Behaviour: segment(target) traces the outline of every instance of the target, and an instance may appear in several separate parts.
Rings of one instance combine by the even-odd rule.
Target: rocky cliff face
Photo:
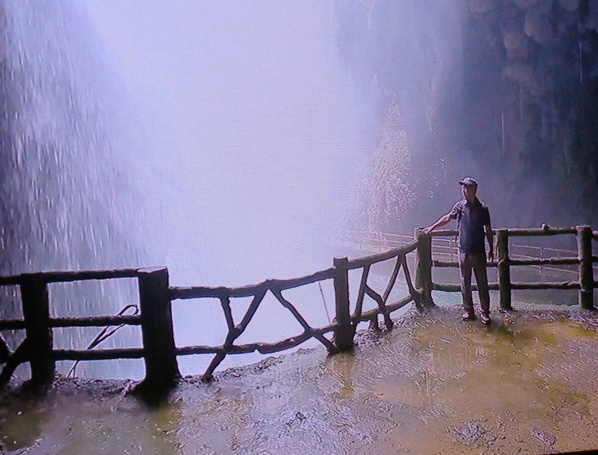
[[[418,211],[436,211],[458,196],[458,190],[449,188],[456,177],[472,173],[481,180],[484,199],[492,205],[499,225],[536,225],[541,222],[563,225],[597,222],[595,196],[598,179],[598,0],[473,0],[422,2],[381,0],[361,2],[350,6],[338,1],[339,46],[356,79],[367,88],[362,94],[376,101],[383,120],[389,106],[396,101],[403,116],[402,126],[411,148],[415,196],[411,204]],[[414,209],[403,213],[417,224],[420,220]]]
[[[464,87],[476,87],[476,96],[466,90],[463,144],[480,152],[480,158],[506,171],[503,179],[511,183],[531,211],[530,218],[552,217],[554,221],[587,222],[594,221],[594,194],[598,184],[598,111],[597,107],[598,95],[598,2],[569,0],[552,1],[540,0],[485,1],[470,1],[464,26]],[[548,208],[555,214],[545,213],[544,207]]]

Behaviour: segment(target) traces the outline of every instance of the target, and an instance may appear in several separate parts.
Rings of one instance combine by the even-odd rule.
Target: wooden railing
[[[287,280],[267,280],[259,284],[238,288],[221,287],[217,288],[203,287],[170,287],[170,295],[172,300],[200,299],[211,299],[215,298],[219,300],[226,320],[228,331],[221,346],[192,346],[180,347],[176,349],[176,354],[181,355],[204,354],[216,354],[202,377],[207,380],[211,379],[214,371],[228,354],[238,354],[256,352],[267,354],[281,351],[292,348],[312,338],[318,339],[330,352],[336,352],[337,346],[324,335],[339,329],[333,324],[318,328],[312,328],[297,310],[296,306],[283,296],[283,291],[322,281],[334,279],[337,272],[333,267],[305,277]],[[303,334],[273,343],[255,343],[240,345],[236,345],[235,341],[244,333],[267,293],[271,293],[282,306],[287,309],[303,328]],[[235,323],[232,309],[233,299],[251,297],[251,302],[240,322]]]
[[[282,280],[267,280],[259,284],[237,288],[217,287],[175,287],[169,285],[168,269],[164,268],[66,272],[50,272],[0,277],[0,286],[19,286],[24,319],[0,320],[0,331],[15,330],[25,331],[24,341],[12,352],[2,345],[0,360],[5,365],[0,375],[0,387],[7,384],[18,365],[29,361],[31,372],[30,384],[37,386],[45,385],[54,378],[56,361],[143,358],[145,363],[145,377],[138,387],[142,390],[169,390],[180,376],[177,355],[210,354],[214,356],[202,377],[206,380],[211,379],[215,370],[228,355],[255,352],[269,354],[293,348],[310,339],[318,340],[331,353],[351,349],[358,324],[367,321],[376,329],[381,316],[387,329],[393,328],[391,313],[413,302],[419,310],[434,306],[432,291],[460,292],[460,284],[442,284],[433,282],[433,268],[458,267],[453,231],[437,231],[425,236],[417,229],[415,237],[397,247],[358,259],[336,258],[332,267],[301,278]],[[593,264],[598,258],[592,255],[592,240],[598,239],[598,232],[593,232],[588,225],[573,228],[517,229],[496,229],[498,261],[488,265],[498,268],[498,282],[489,284],[489,288],[500,291],[500,308],[512,310],[511,292],[518,289],[579,289],[579,305],[585,309],[593,309],[593,291],[596,286],[593,275]],[[139,315],[130,315],[79,317],[51,317],[48,283],[107,279],[132,278],[137,280],[139,295]],[[218,299],[228,327],[219,346],[176,346],[173,327],[172,302],[190,299]],[[141,327],[143,347],[85,350],[53,349],[53,329],[61,327],[91,327],[118,326],[122,324]],[[271,343],[259,342],[240,344],[235,343],[245,331],[268,293],[295,318],[303,329],[301,334]],[[325,281],[332,281],[335,305],[335,321],[321,327],[312,327],[284,293],[289,290],[318,283]],[[553,236],[574,234],[577,238],[577,256],[539,258],[511,255],[510,237]],[[511,282],[511,268],[522,266],[548,267],[577,265],[578,280],[554,282]],[[387,262],[393,266],[384,268],[388,273],[383,292],[370,282],[373,265]],[[249,306],[238,322],[232,315],[235,299],[251,297]],[[350,271],[360,271],[359,284],[350,279]],[[409,262],[416,264],[415,285],[412,281]],[[364,310],[366,295],[374,304],[374,309]],[[402,270],[404,288],[397,290],[397,281]],[[384,245],[388,246],[389,238],[383,238]],[[397,292],[405,292],[400,298],[396,296]],[[352,304],[350,295],[356,295]]]
[[[256,285],[239,288],[177,287],[170,287],[171,300],[214,298],[219,299],[226,319],[228,330],[224,343],[219,346],[194,346],[180,347],[176,349],[176,355],[207,354],[216,354],[202,377],[207,380],[211,379],[214,371],[227,355],[247,353],[256,351],[263,354],[278,352],[292,348],[312,338],[317,340],[326,347],[329,352],[336,352],[352,348],[356,326],[362,321],[370,321],[373,325],[379,314],[383,316],[386,326],[390,328],[393,325],[389,314],[412,302],[420,303],[419,295],[412,284],[405,256],[417,248],[417,242],[412,239],[410,244],[387,252],[354,260],[343,258],[335,258],[333,267],[304,277],[285,280],[268,280]],[[244,333],[267,293],[271,293],[280,304],[290,312],[303,328],[302,334],[273,343],[255,343],[236,345],[235,341]],[[333,323],[319,328],[311,327],[301,315],[294,304],[283,296],[283,291],[327,280],[333,280],[335,308],[335,318]],[[367,284],[371,265],[390,260],[396,261],[385,290],[381,295],[374,290]],[[362,274],[357,294],[354,311],[352,313],[349,295],[349,270],[362,269]],[[403,269],[408,292],[407,296],[395,302],[389,302],[389,296],[394,288],[401,268]],[[240,322],[235,323],[231,307],[233,299],[251,297],[251,302]],[[377,303],[377,308],[363,313],[363,303],[366,294]],[[333,339],[328,339],[325,335],[333,332]]]
[[[0,330],[25,330],[25,340],[12,352],[8,351],[7,356],[3,359],[4,367],[0,375],[0,387],[7,384],[18,365],[29,361],[31,372],[31,384],[35,386],[44,385],[53,379],[55,372],[55,361],[74,360],[130,359],[145,358],[146,374],[142,387],[164,387],[168,385],[166,378],[176,377],[178,370],[175,362],[166,354],[174,349],[172,319],[168,283],[168,271],[162,267],[153,269],[123,269],[119,270],[35,273],[8,277],[0,277],[0,286],[19,285],[23,314],[23,320],[0,320]],[[136,278],[138,282],[140,311],[139,315],[96,316],[92,317],[66,317],[54,318],[50,317],[50,298],[47,284],[93,280],[106,280],[119,278]],[[53,328],[66,327],[93,327],[116,326],[121,325],[141,326],[144,348],[126,348],[87,350],[62,350],[53,348]]]
[[[543,290],[552,289],[557,290],[578,289],[578,302],[582,309],[593,309],[593,293],[596,286],[593,275],[593,264],[598,261],[597,257],[592,255],[592,240],[598,240],[598,232],[592,231],[590,226],[578,226],[574,228],[501,229],[495,230],[496,238],[497,261],[487,264],[491,267],[498,267],[498,282],[489,283],[489,289],[500,291],[500,308],[507,310],[512,310],[512,290]],[[528,255],[512,254],[510,240],[513,237],[565,236],[574,234],[577,238],[577,251],[567,256],[547,257],[532,257]],[[423,257],[420,266],[423,279],[422,288],[433,290],[451,292],[460,292],[460,284],[440,284],[432,281],[432,267],[458,267],[458,262],[454,260],[444,260],[432,259],[432,238],[454,237],[457,232],[449,230],[440,230],[424,235],[416,231]],[[569,280],[550,282],[511,282],[511,267],[529,266],[536,267],[559,266],[570,266],[577,265],[577,280]],[[572,273],[572,270],[559,270],[563,275]],[[549,249],[547,251],[562,252],[568,250]],[[431,291],[425,297],[431,300]],[[474,284],[473,289],[478,288]]]
[[[412,241],[414,236],[409,234],[385,233],[378,231],[346,231],[338,236],[338,241],[342,244],[355,247],[359,251],[381,252],[404,245]],[[549,257],[565,258],[577,256],[577,250],[540,246],[509,242],[509,252],[511,259],[519,260],[534,259],[541,259]],[[453,230],[434,232],[433,253],[435,258],[455,262],[458,258],[458,245],[456,237],[457,233]],[[554,264],[540,263],[529,264],[531,268],[541,271],[553,271],[559,274],[578,274],[577,270],[568,270]]]
[[[361,277],[354,310],[350,317],[353,335],[358,322],[369,321],[372,328],[378,329],[378,316],[382,314],[386,328],[391,329],[393,324],[389,314],[413,302],[419,310],[423,308],[422,294],[414,287],[409,269],[407,255],[418,250],[418,241],[412,239],[409,243],[401,247],[395,248],[386,252],[354,260],[336,260],[337,270],[342,270],[344,283],[349,270],[361,269]],[[390,260],[394,261],[394,266],[383,293],[376,292],[367,284],[372,265]],[[392,303],[387,302],[395,285],[401,269],[403,270],[404,281],[407,287],[408,295]],[[363,307],[364,299],[367,294],[378,306],[371,310],[364,312]],[[348,296],[343,296],[339,301],[348,303]]]
[[[0,278],[0,286],[19,285],[23,311],[23,319],[0,321],[0,331],[13,330],[25,330],[25,339],[19,346],[0,360],[5,365],[0,375],[0,387],[7,384],[18,365],[29,361],[31,369],[30,385],[42,386],[50,382],[55,374],[55,362],[65,360],[134,359],[143,358],[145,363],[145,378],[138,387],[142,390],[169,390],[180,376],[177,356],[197,354],[214,354],[213,358],[202,378],[210,381],[215,370],[227,355],[257,352],[267,354],[290,349],[312,338],[320,342],[332,353],[353,348],[357,324],[367,320],[376,328],[380,314],[387,328],[392,328],[391,313],[412,302],[422,309],[422,297],[412,283],[406,255],[417,251],[419,241],[412,239],[409,244],[378,254],[358,259],[336,258],[332,267],[301,278],[282,280],[267,280],[259,284],[237,288],[185,287],[170,286],[167,268],[111,270],[105,271],[55,272],[28,274]],[[137,278],[139,294],[139,315],[51,318],[48,283],[72,282],[86,280],[104,280],[118,278]],[[175,346],[172,310],[172,303],[180,299],[219,299],[228,327],[221,346]],[[122,324],[141,327],[143,348],[130,348],[83,350],[53,349],[53,329],[59,327],[90,327],[117,326]],[[268,292],[296,319],[303,329],[302,334],[272,343],[234,344],[244,332]],[[312,327],[297,309],[296,305],[283,295],[284,291],[332,279],[334,293],[335,317],[333,322],[322,327]],[[394,261],[384,292],[377,292],[368,280],[372,265],[386,261]],[[251,297],[251,302],[240,321],[234,321],[232,308],[235,299]],[[407,295],[395,301],[389,301],[396,284],[402,268]],[[350,270],[362,270],[353,307],[350,301]],[[376,308],[364,312],[365,295],[376,303]]]

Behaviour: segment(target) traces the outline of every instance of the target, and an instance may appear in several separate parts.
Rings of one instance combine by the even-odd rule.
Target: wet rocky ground
[[[15,454],[308,454],[539,454],[598,448],[598,385],[594,377],[598,366],[598,314],[568,307],[519,307],[519,312],[496,313],[489,328],[478,321],[462,322],[459,307],[439,308],[423,316],[410,313],[400,319],[392,333],[363,331],[354,352],[330,356],[322,349],[303,350],[277,358],[269,358],[252,366],[222,371],[212,383],[202,383],[197,377],[186,377],[163,405],[149,406],[128,393],[133,383],[125,381],[59,380],[44,398],[36,398],[17,391],[5,392],[0,401],[0,439],[4,453]]]

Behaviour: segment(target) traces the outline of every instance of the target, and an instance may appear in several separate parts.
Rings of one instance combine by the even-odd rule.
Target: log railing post
[[[353,348],[354,344],[353,340],[354,332],[354,328],[351,322],[349,296],[348,265],[348,258],[334,258],[334,279],[335,301],[335,309],[336,313],[335,320],[336,325],[334,331],[334,343],[341,352]]]
[[[577,237],[579,268],[579,282],[580,286],[578,299],[582,309],[594,309],[593,302],[593,289],[594,285],[593,274],[592,243],[592,232],[590,226],[577,226]]]
[[[415,236],[418,241],[417,254],[416,277],[416,287],[421,296],[422,304],[424,308],[430,308],[435,306],[432,297],[432,289],[433,285],[432,280],[432,243],[431,236],[422,233],[420,229],[415,229]]]
[[[31,369],[31,384],[35,386],[42,386],[49,383],[53,380],[55,371],[55,363],[52,352],[53,348],[53,336],[49,321],[50,316],[49,307],[49,296],[47,284],[40,274],[23,274],[20,285],[23,313],[25,324],[27,351]]]
[[[147,389],[158,392],[164,392],[173,387],[176,381],[180,376],[176,355],[171,304],[169,292],[169,283],[168,270],[164,268],[139,269],[138,274],[139,295],[141,314],[141,324],[146,374],[144,380],[140,385],[142,389]]]
[[[498,276],[500,299],[500,308],[504,310],[512,310],[512,294],[511,296],[512,287],[510,273],[509,242],[509,234],[507,229],[498,229],[497,234],[498,271]]]

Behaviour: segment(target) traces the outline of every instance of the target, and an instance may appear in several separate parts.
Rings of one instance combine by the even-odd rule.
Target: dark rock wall
[[[413,197],[410,209],[403,211],[403,222],[389,219],[376,223],[385,228],[427,223],[459,196],[454,179],[472,173],[481,181],[480,194],[494,209],[496,224],[504,226],[535,226],[542,222],[560,225],[591,223],[598,225],[595,194],[598,187],[598,2],[594,0],[473,0],[446,1],[366,0],[361,2],[337,2],[338,45],[360,89],[360,96],[375,102],[383,126],[390,105],[397,102],[404,119],[401,129],[405,131],[411,152]],[[368,205],[387,196],[370,192]]]
[[[465,89],[462,146],[479,151],[480,158],[503,171],[500,176],[515,193],[510,195],[511,204],[525,203],[527,215],[522,222],[537,222],[546,218],[557,224],[596,222],[594,193],[598,185],[598,140],[598,34],[598,3],[591,1],[559,0],[514,0],[510,1],[470,1],[464,26],[464,86],[474,88],[470,93]]]

